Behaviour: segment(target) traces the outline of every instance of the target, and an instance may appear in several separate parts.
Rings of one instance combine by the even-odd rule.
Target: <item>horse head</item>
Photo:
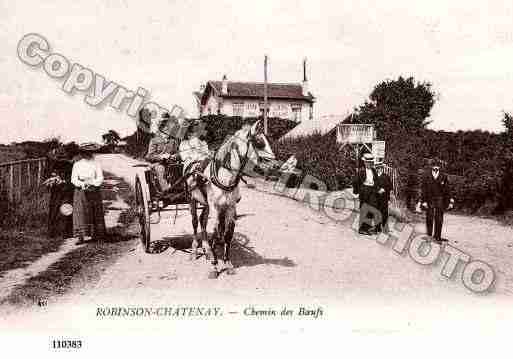
[[[272,151],[268,145],[268,141],[264,133],[262,121],[257,121],[250,129],[248,135],[248,143],[250,147],[248,152],[248,156],[250,163],[254,166],[258,166],[263,158],[268,158],[270,154],[272,156]]]

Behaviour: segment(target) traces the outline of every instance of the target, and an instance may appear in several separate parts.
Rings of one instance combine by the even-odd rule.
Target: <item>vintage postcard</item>
[[[513,3],[506,1],[240,1],[154,1],[116,0],[62,1],[0,0],[0,65],[2,76],[0,97],[0,343],[11,355],[154,355],[290,356],[359,356],[490,355],[508,344],[500,337],[510,329],[513,288]]]

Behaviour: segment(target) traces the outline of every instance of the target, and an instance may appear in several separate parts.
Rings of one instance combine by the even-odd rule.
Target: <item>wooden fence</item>
[[[4,192],[10,202],[16,202],[20,200],[25,192],[31,188],[39,186],[43,179],[47,163],[45,158],[38,158],[34,159],[29,159],[4,163],[0,163],[0,193]]]
[[[384,165],[384,173],[388,175],[390,178],[392,182],[393,194],[394,192],[395,197],[399,196],[398,195],[398,182],[399,176],[398,178],[398,173],[397,169],[394,168],[387,165]]]

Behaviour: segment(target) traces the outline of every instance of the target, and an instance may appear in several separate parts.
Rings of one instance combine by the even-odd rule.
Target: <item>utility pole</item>
[[[268,120],[267,115],[268,103],[267,74],[267,63],[268,59],[267,55],[265,55],[264,62],[264,112],[263,116],[264,126],[264,133],[267,137],[268,133]]]

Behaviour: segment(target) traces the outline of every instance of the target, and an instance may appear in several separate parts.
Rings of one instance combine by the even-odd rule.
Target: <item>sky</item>
[[[99,141],[106,130],[115,129],[123,135],[131,134],[136,127],[123,106],[119,111],[110,107],[96,108],[84,103],[85,91],[66,94],[61,88],[65,79],[52,79],[41,67],[31,68],[17,57],[18,42],[28,33],[38,33],[48,40],[51,53],[57,53],[130,90],[142,87],[150,91],[146,99],[168,107],[179,104],[192,116],[197,115],[192,92],[209,80],[220,80],[225,73],[231,81],[263,81],[263,54],[269,55],[269,80],[273,82],[300,82],[302,78],[302,59],[308,58],[309,88],[316,97],[314,117],[345,114],[366,100],[376,83],[401,76],[413,76],[416,80],[430,82],[437,94],[437,101],[431,113],[431,128],[451,131],[473,129],[501,131],[501,111],[513,111],[513,1],[366,1],[278,1],[274,0],[244,1],[176,1],[88,0],[16,1],[0,0],[0,66],[2,70],[0,93],[0,143],[42,139],[58,136],[67,141]]]

